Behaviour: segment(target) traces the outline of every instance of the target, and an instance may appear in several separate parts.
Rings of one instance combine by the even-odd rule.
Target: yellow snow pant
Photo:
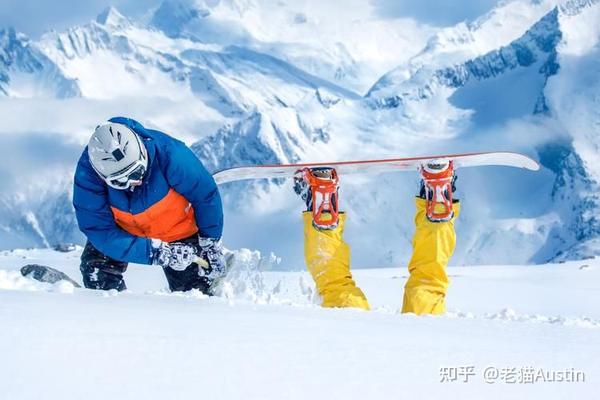
[[[410,275],[405,286],[402,313],[428,314],[441,314],[445,312],[445,297],[449,281],[445,270],[449,260],[455,249],[456,239],[454,223],[460,212],[460,203],[453,203],[454,216],[450,221],[433,223],[426,218],[426,200],[416,197],[416,214],[415,219],[416,231],[413,238],[413,253],[408,267]]]
[[[356,286],[350,271],[350,248],[343,239],[343,233],[346,214],[340,213],[339,217],[339,224],[337,228],[332,230],[318,230],[313,225],[312,212],[303,212],[304,230],[304,248],[306,265],[316,284],[317,290],[322,299],[322,307],[350,307],[368,310],[369,304],[363,292]]]

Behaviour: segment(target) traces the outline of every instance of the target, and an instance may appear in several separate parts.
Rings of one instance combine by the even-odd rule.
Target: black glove
[[[222,241],[220,239],[199,237],[200,254],[198,255],[206,262],[204,266],[200,261],[199,263],[200,267],[200,274],[204,276],[212,282],[225,276],[226,272],[226,265],[223,253]]]

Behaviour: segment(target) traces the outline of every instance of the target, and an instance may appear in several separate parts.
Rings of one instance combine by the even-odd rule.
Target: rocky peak
[[[118,28],[122,28],[130,25],[130,21],[125,17],[113,6],[109,6],[97,16],[96,21],[99,24],[109,27]]]

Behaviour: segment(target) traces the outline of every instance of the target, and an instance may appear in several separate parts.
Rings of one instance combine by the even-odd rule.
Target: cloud
[[[450,26],[466,20],[472,20],[487,12],[495,6],[498,1],[494,0],[461,1],[443,0],[371,0],[372,5],[375,7],[375,11],[378,16],[384,18],[395,18],[404,17],[413,18],[419,22],[437,26]]]
[[[2,144],[0,148],[0,185],[7,193],[13,189],[23,189],[23,185],[28,185],[32,178],[35,182],[44,174],[59,169],[73,169],[81,152],[83,147],[58,134],[44,133],[31,133],[27,135],[5,135],[1,136]]]
[[[11,26],[35,39],[45,31],[52,29],[60,30],[78,24],[85,23],[91,20],[104,9],[112,4],[127,16],[134,16],[142,14],[158,4],[161,0],[148,0],[144,1],[128,0],[69,0],[51,1],[29,0],[1,0],[0,5],[0,28]]]

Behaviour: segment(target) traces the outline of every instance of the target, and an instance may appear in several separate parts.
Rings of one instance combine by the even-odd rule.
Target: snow
[[[113,27],[120,28],[130,25],[130,23],[117,9],[112,6],[109,6],[101,13],[97,16],[96,21],[101,24]]]
[[[411,239],[417,174],[342,176],[341,206],[349,215],[345,237],[352,247],[356,278],[374,307],[372,312],[321,309],[302,259],[301,203],[286,180],[225,185],[222,191],[226,206],[225,245],[234,248],[248,247],[278,254],[262,257],[258,251],[236,250],[236,267],[217,298],[197,293],[171,294],[157,268],[132,265],[126,276],[129,290],[124,293],[81,290],[68,283],[42,284],[20,276],[18,268],[31,262],[58,267],[79,281],[78,252],[60,253],[47,249],[0,251],[0,398],[353,398],[592,398],[598,390],[600,259],[590,258],[600,253],[598,137],[600,126],[600,2],[596,0],[502,0],[484,16],[452,26],[433,27],[414,19],[382,16],[372,0],[347,0],[343,5],[315,0],[165,0],[157,10],[148,10],[147,18],[135,20],[110,7],[87,24],[47,34],[35,42],[10,28],[0,32],[0,249],[84,241],[76,226],[69,193],[74,165],[94,126],[112,116],[126,115],[185,140],[212,170],[247,164],[377,158],[497,150],[521,151],[539,160],[544,169],[536,173],[504,168],[460,169],[457,195],[463,201],[446,316],[418,317],[399,314]],[[586,383],[485,384],[482,375],[485,366],[585,371]],[[478,374],[467,383],[440,383],[440,368],[473,366]],[[548,260],[576,260],[560,264],[547,264]]]
[[[261,262],[257,252],[238,251],[239,262],[249,268],[231,282],[247,285],[229,290],[225,296],[209,298],[197,292],[169,294],[162,273],[154,267],[132,265],[126,274],[129,290],[125,293],[88,291],[60,282],[54,285],[43,284],[21,277],[17,269],[28,263],[41,263],[60,268],[80,282],[77,268],[80,249],[67,254],[46,250],[18,250],[0,253],[0,377],[3,398],[17,399],[195,398],[199,396],[218,399],[391,398],[419,397],[424,399],[505,398],[549,399],[571,397],[592,398],[598,389],[600,334],[599,289],[600,259],[551,265],[450,267],[451,286],[447,300],[449,313],[438,317],[398,314],[407,268],[356,270],[353,275],[369,299],[374,311],[323,309],[317,306],[312,281],[306,272],[263,271],[274,259],[255,267]],[[583,371],[586,383],[485,383],[482,374],[487,366],[502,368],[535,368]],[[474,366],[475,374],[467,382],[441,382],[440,368]]]

